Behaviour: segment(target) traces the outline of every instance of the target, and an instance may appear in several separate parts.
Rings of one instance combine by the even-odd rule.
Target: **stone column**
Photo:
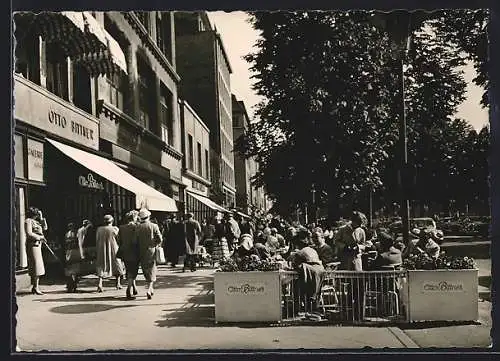
[[[68,91],[68,101],[73,104],[74,102],[74,89],[73,84],[74,86],[73,69],[73,63],[71,59],[72,58],[67,57],[66,59],[67,71],[67,75],[68,85],[67,83]]]
[[[154,121],[153,125],[154,125],[151,129],[152,132],[156,134],[160,137],[162,137],[162,130],[161,107],[160,101],[161,91],[161,82],[157,72],[154,72],[154,79],[155,89],[154,96],[156,101],[155,102],[155,111],[156,121]],[[168,138],[166,141],[168,144]]]
[[[47,84],[46,80],[47,74],[46,50],[46,44],[44,40],[43,40],[41,36],[38,37],[39,40],[38,43],[39,55],[39,59],[40,81],[40,85],[45,88],[46,88]]]
[[[137,56],[137,46],[134,44],[130,44],[127,49],[127,56],[128,82],[127,106],[128,114],[138,121],[139,118],[139,94],[138,79]]]
[[[170,18],[170,32],[171,36],[170,37],[170,42],[169,46],[171,50],[171,54],[170,61],[175,71],[176,69],[176,54],[175,33],[175,27],[174,12],[170,10],[169,14]]]

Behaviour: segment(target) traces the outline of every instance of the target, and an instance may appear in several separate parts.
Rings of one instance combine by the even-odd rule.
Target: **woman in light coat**
[[[162,236],[160,231],[158,225],[150,221],[150,217],[151,213],[146,209],[141,209],[139,212],[139,222],[137,226],[137,236],[139,248],[140,262],[141,268],[147,283],[147,298],[151,299],[153,295],[153,284],[156,279],[157,266],[156,265],[156,251],[157,247],[161,247],[162,241]]]
[[[104,224],[105,225],[98,227],[96,234],[96,265],[97,275],[99,279],[98,284],[97,291],[102,293],[103,289],[102,283],[104,278],[116,277],[116,289],[122,289],[120,279],[124,273],[123,267],[120,260],[116,256],[118,248],[117,238],[119,230],[116,226],[113,226],[113,217],[110,215],[104,215]]]
[[[39,295],[43,295],[43,292],[39,288],[39,278],[45,274],[45,270],[44,261],[42,255],[42,243],[46,241],[43,232],[47,230],[48,228],[45,218],[43,218],[42,211],[34,207],[30,207],[27,213],[27,216],[25,222],[25,228],[27,239],[26,243],[28,259],[28,268],[31,279],[32,287],[31,293]]]

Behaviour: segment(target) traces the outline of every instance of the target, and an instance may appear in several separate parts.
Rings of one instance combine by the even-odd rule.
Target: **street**
[[[139,276],[139,295],[136,300],[126,301],[125,291],[114,289],[112,280],[104,284],[104,294],[96,293],[96,279],[92,277],[84,279],[78,293],[74,294],[66,293],[63,285],[47,285],[42,288],[47,293],[43,296],[32,295],[25,292],[18,295],[17,334],[18,346],[22,351],[59,350],[75,351],[90,350],[126,350],[232,349],[362,348],[367,347],[379,348],[452,347],[487,347],[490,343],[489,332],[491,325],[491,303],[485,295],[488,291],[488,287],[480,286],[480,323],[459,325],[445,324],[419,324],[396,327],[358,327],[310,325],[305,326],[225,325],[215,325],[214,318],[213,270],[202,269],[192,273],[161,266],[153,300],[146,300],[143,278]],[[480,283],[482,279],[490,277],[491,260],[478,260]]]

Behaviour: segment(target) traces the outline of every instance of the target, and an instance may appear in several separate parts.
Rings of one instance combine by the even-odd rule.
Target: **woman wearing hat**
[[[127,286],[126,295],[127,299],[133,299],[137,294],[136,281],[139,265],[139,247],[137,237],[137,227],[138,211],[132,210],[125,215],[125,223],[119,227],[119,257],[124,261],[127,278]]]
[[[28,268],[31,279],[32,287],[31,293],[41,295],[44,293],[39,289],[39,278],[45,274],[45,268],[41,250],[43,242],[46,242],[43,232],[47,230],[48,228],[46,221],[43,217],[42,213],[38,208],[30,207],[27,213],[25,223],[25,227],[27,239],[26,243],[28,259]]]
[[[149,210],[145,209],[141,209],[138,214],[139,222],[137,225],[137,237],[139,248],[140,264],[147,283],[147,298],[151,299],[153,295],[153,284],[156,279],[157,266],[156,265],[156,248],[161,246],[162,242],[162,236],[157,224],[151,222],[150,217],[151,214]]]
[[[116,278],[116,289],[122,289],[120,280],[124,273],[123,267],[121,261],[116,256],[118,248],[117,238],[119,231],[117,227],[113,225],[114,218],[110,215],[104,215],[104,225],[98,227],[96,234],[96,269],[99,280],[98,281],[97,292],[103,292],[103,278],[109,278],[115,276]]]

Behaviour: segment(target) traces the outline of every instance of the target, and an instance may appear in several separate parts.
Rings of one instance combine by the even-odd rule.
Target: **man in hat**
[[[162,236],[157,224],[151,222],[150,218],[151,214],[149,210],[143,208],[139,212],[138,216],[139,218],[139,222],[137,226],[137,237],[139,248],[140,262],[143,273],[147,283],[147,298],[151,299],[153,295],[153,284],[156,279],[157,268],[156,263],[156,248],[161,246],[162,242]]]
[[[226,237],[228,242],[228,246],[230,251],[234,251],[233,250],[241,234],[239,226],[232,213],[229,213],[228,218],[226,230]]]
[[[186,253],[184,263],[183,272],[185,272],[186,268],[190,268],[191,272],[196,271],[197,251],[200,239],[202,232],[201,227],[198,221],[194,219],[192,213],[186,213],[185,230],[185,235]]]

